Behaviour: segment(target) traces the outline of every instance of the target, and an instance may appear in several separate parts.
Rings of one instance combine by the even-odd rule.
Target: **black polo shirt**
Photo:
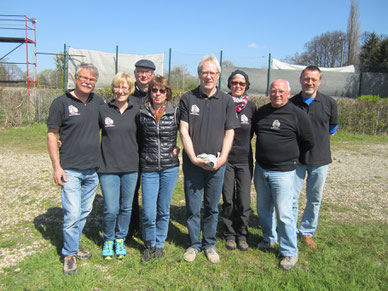
[[[228,162],[235,164],[252,162],[252,150],[251,146],[252,128],[252,120],[256,111],[256,106],[253,102],[249,101],[248,102],[243,110],[237,113],[240,123],[241,127],[235,130],[234,141],[230,152],[228,158]]]
[[[140,106],[144,105],[148,100],[147,91],[142,91],[139,87],[136,81],[135,83],[135,90],[133,94],[130,98],[133,102],[138,104]]]
[[[103,99],[96,94],[91,93],[87,99],[86,106],[78,99],[72,95],[68,90],[65,94],[55,99],[50,107],[47,123],[48,128],[59,129],[59,134],[62,144],[59,150],[61,167],[65,169],[86,170],[84,169],[97,168],[99,165],[99,131],[98,118],[100,105],[104,103]]]
[[[329,127],[332,125],[338,125],[338,113],[336,101],[332,98],[318,92],[317,95],[309,106],[304,102],[301,92],[300,93],[291,98],[290,101],[308,114],[314,131],[314,138],[315,146],[310,150],[302,154],[299,159],[301,164],[313,166],[319,166],[326,165],[332,162],[330,147],[330,138]]]
[[[99,173],[113,173],[136,172],[139,168],[139,159],[137,134],[136,115],[139,110],[139,105],[129,100],[127,109],[122,114],[112,100],[109,104],[104,104],[100,106],[99,115],[99,123],[102,130],[101,141],[101,157]]]
[[[200,92],[200,87],[197,88],[182,95],[180,102],[180,119],[188,123],[189,125],[189,134],[192,140],[195,154],[198,155],[202,153],[217,155],[217,153],[221,152],[226,130],[238,128],[241,126],[237,116],[233,100],[231,96],[218,90],[211,98]],[[190,161],[186,153],[183,151],[183,161],[186,162]]]
[[[257,136],[256,147],[256,162],[263,168],[267,170],[278,171],[290,171],[295,170],[300,152],[311,149],[314,145],[314,136],[311,124],[307,115],[300,109],[289,102],[280,108],[273,108],[271,103],[265,105],[259,108],[254,119],[254,130]]]

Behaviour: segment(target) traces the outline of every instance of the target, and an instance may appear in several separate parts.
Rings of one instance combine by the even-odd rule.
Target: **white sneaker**
[[[189,247],[184,254],[184,260],[188,262],[193,262],[195,259],[198,253],[198,250],[192,247]]]
[[[210,262],[216,264],[214,263],[218,263],[220,259],[219,260],[219,256],[217,252],[214,248],[210,248],[205,250],[205,254],[207,258]]]
[[[285,256],[280,263],[281,268],[283,268],[285,270],[289,270],[295,266],[298,261],[298,255],[294,256]]]

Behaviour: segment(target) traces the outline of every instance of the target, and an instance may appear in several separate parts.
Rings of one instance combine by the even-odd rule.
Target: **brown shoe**
[[[83,248],[84,247],[79,246],[79,248],[78,252],[76,256],[77,259],[90,259],[92,256],[92,254],[88,251]]]
[[[313,241],[312,237],[309,235],[304,235],[303,238],[306,245],[313,249],[316,249],[317,247],[317,243]]]
[[[232,250],[236,249],[237,246],[235,240],[227,240],[225,245],[227,249]]]
[[[76,260],[76,256],[72,255],[68,256],[66,256],[64,257],[63,268],[63,273],[67,275],[70,275],[76,272],[77,268]]]
[[[239,241],[238,242],[238,249],[242,251],[248,251],[248,249],[249,247],[247,242],[243,240]]]

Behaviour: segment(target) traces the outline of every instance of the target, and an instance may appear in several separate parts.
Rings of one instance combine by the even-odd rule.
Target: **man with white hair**
[[[232,97],[218,90],[217,84],[220,74],[220,66],[218,60],[213,56],[206,56],[199,62],[198,73],[200,81],[200,86],[184,94],[180,101],[180,131],[184,149],[183,156],[184,188],[185,192],[187,225],[189,233],[188,246],[183,259],[188,262],[194,261],[199,251],[203,249],[207,258],[211,263],[219,263],[219,256],[214,247],[216,243],[216,234],[218,218],[218,205],[221,195],[227,158],[233,142],[234,134],[234,128],[240,127]],[[202,234],[202,242],[199,238],[201,229],[201,212],[202,202],[204,206]]]
[[[286,270],[293,268],[298,260],[297,238],[292,209],[294,190],[294,180],[296,164],[300,153],[313,148],[313,131],[307,115],[301,110],[288,101],[291,93],[289,83],[281,78],[272,82],[270,89],[270,103],[259,108],[254,118],[253,127],[257,137],[256,146],[256,162],[254,178],[254,182],[257,193],[257,208],[263,233],[263,241],[259,243],[258,248],[265,251],[277,245],[279,240],[279,250],[283,257],[280,263],[281,267]],[[275,221],[274,210],[276,214],[276,223]]]
[[[54,180],[56,184],[62,187],[62,205],[64,212],[63,233],[64,245],[62,249],[64,274],[73,274],[77,269],[76,258],[90,259],[91,254],[80,246],[81,235],[87,218],[92,209],[94,199],[98,185],[98,178],[96,170],[99,165],[99,149],[100,143],[98,118],[100,105],[104,103],[103,99],[92,92],[99,76],[97,68],[90,64],[82,64],[76,67],[75,82],[75,89],[68,91],[63,95],[55,99],[51,105],[47,122],[48,130],[47,139],[48,149],[54,171]],[[57,138],[59,134],[61,145],[58,158]]]

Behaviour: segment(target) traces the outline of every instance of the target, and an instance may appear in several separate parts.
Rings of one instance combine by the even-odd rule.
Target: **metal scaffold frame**
[[[0,88],[26,88],[28,96],[28,113],[29,119],[31,119],[30,108],[31,90],[36,88],[38,83],[37,66],[36,32],[36,19],[27,17],[26,15],[0,15],[0,33],[7,31],[9,36],[0,36],[0,43],[13,43],[17,44],[15,48],[12,49],[3,56],[0,56],[0,64],[26,65],[26,80],[0,80]],[[25,44],[25,62],[7,62],[3,59]],[[32,44],[33,48],[33,60],[31,61],[29,48]],[[15,84],[17,86],[11,86],[11,84]],[[20,84],[24,84],[26,86],[20,86]]]

